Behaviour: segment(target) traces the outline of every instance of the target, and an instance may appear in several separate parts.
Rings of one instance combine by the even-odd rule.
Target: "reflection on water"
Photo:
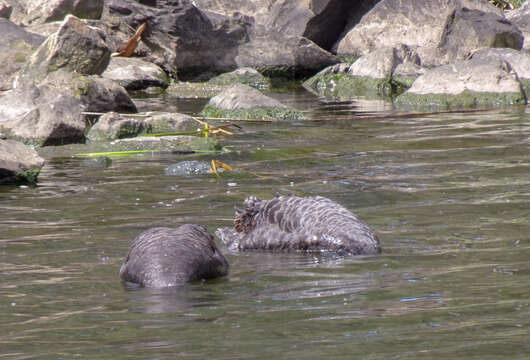
[[[0,197],[0,357],[7,359],[153,359],[342,358],[386,359],[393,358],[526,358],[530,352],[528,342],[530,310],[529,269],[530,197],[530,114],[527,109],[507,109],[482,113],[428,115],[411,118],[386,118],[283,124],[242,124],[242,132],[221,140],[233,152],[214,156],[218,160],[232,165],[236,171],[222,173],[220,180],[208,174],[190,178],[163,175],[165,167],[183,160],[211,161],[212,155],[145,155],[114,159],[108,167],[88,167],[71,155],[79,149],[42,149],[48,160],[37,187],[1,187]],[[131,239],[147,227],[199,223],[206,224],[210,230],[230,224],[235,208],[251,193],[266,198],[288,194],[328,196],[354,211],[381,236],[383,255],[349,258],[298,254],[226,253],[232,269],[227,278],[187,285],[181,288],[156,290],[135,287],[119,282],[118,271]],[[314,116],[322,117],[389,113],[392,109],[385,102],[335,102],[298,93],[276,95]],[[197,111],[197,102],[167,104],[168,99],[143,99],[143,108],[176,108],[187,113]]]

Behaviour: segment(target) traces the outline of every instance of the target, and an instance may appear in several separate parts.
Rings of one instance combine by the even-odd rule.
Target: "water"
[[[233,137],[220,138],[234,152],[220,155],[145,155],[113,159],[111,166],[90,166],[71,156],[78,148],[42,149],[48,161],[41,174],[38,187],[0,187],[0,359],[302,359],[436,359],[530,359],[530,145],[530,110],[526,108],[474,113],[292,124],[241,124],[244,129]],[[265,198],[292,193],[299,195],[323,195],[338,201],[371,225],[381,238],[382,256],[343,258],[298,254],[226,253],[232,268],[229,277],[175,289],[154,290],[130,287],[119,282],[118,271],[131,239],[147,227],[199,223],[207,225],[210,231],[230,224],[235,206],[251,193]],[[329,103],[301,93],[277,95],[314,116],[388,114],[392,106],[383,102]],[[167,165],[186,160],[209,161],[214,158],[236,168],[218,178],[208,175],[190,178],[163,175]],[[141,100],[143,108],[162,106],[168,99]],[[192,102],[183,102],[186,112],[197,111]],[[175,111],[184,111],[172,101]]]

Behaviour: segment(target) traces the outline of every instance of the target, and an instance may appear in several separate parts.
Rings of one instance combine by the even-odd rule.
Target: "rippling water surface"
[[[517,108],[476,113],[445,114],[314,123],[244,124],[236,136],[220,139],[233,152],[214,156],[148,155],[113,159],[111,167],[91,167],[71,154],[80,149],[42,149],[47,161],[37,187],[0,187],[0,359],[267,359],[338,358],[389,359],[497,359],[530,358],[530,110]],[[119,281],[118,271],[132,237],[149,227],[197,223],[207,224],[210,231],[230,224],[235,206],[251,193],[265,198],[292,193],[302,196],[319,194],[340,202],[372,226],[382,239],[382,256],[343,258],[298,254],[226,253],[232,268],[229,277],[176,289],[154,290],[129,287]],[[377,114],[390,114],[391,105],[381,102],[335,103],[297,92],[277,96],[316,117]],[[220,175],[185,178],[164,175],[164,167],[182,160],[210,160],[215,158],[237,169]],[[166,98],[138,102],[144,110],[157,107],[189,112],[197,111],[198,102],[174,102]]]

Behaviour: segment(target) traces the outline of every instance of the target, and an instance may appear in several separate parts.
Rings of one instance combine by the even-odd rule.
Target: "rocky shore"
[[[141,117],[127,116],[138,112],[133,98],[137,91],[151,94],[168,93],[178,97],[211,99],[202,112],[202,116],[300,120],[304,115],[261,92],[271,89],[276,79],[304,80],[304,88],[321,95],[342,98],[362,97],[387,98],[399,109],[491,107],[529,104],[530,82],[530,4],[525,2],[517,9],[507,12],[484,0],[365,0],[353,3],[345,0],[259,0],[245,1],[207,0],[160,2],[109,0],[46,1],[42,0],[0,0],[0,80],[0,183],[35,182],[43,162],[32,148],[73,143],[106,142],[160,132],[193,131],[198,125],[184,115],[171,113],[145,114]],[[115,56],[143,23],[146,27],[131,57]],[[183,142],[172,137],[165,146],[175,149]]]

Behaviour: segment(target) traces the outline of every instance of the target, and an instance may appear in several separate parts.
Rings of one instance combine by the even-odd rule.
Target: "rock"
[[[80,166],[88,168],[95,168],[99,169],[106,168],[110,167],[112,164],[112,159],[108,157],[104,156],[97,156],[95,157],[90,157],[81,161]]]
[[[19,18],[19,22],[24,25],[39,23],[44,23],[56,21],[62,21],[66,15],[71,14],[77,17],[85,19],[99,19],[103,9],[104,0],[18,0],[18,3],[22,6],[24,15]]]
[[[192,160],[190,161],[184,161],[171,165],[164,169],[164,173],[167,175],[189,177],[197,175],[203,175],[211,173],[210,168],[210,163],[203,161]]]
[[[145,119],[145,121],[151,128],[153,133],[185,132],[196,131],[199,127],[198,122],[194,120],[191,116],[183,114],[177,113],[154,113]]]
[[[86,25],[76,17],[70,15],[66,17],[58,31],[47,38],[21,70],[19,78],[19,82],[30,81],[39,81],[43,79],[50,73],[60,69],[85,75],[101,74],[106,68],[110,59],[110,51],[105,42],[105,36],[102,31]]]
[[[124,113],[137,113],[136,106],[125,89],[111,80],[103,78],[97,75],[86,76],[75,73],[63,71],[56,71],[49,74],[41,83],[59,88],[68,90],[81,101],[84,106],[84,111],[93,112],[108,112],[112,111]]]
[[[502,16],[492,13],[488,13],[478,10],[473,10],[465,8],[458,8],[448,16],[438,49],[445,63],[449,63],[455,60],[462,60],[468,57],[471,51],[485,47],[490,48],[509,48],[520,50],[523,43],[523,36],[519,30]]]
[[[257,90],[246,85],[240,84],[235,84],[227,89],[222,93],[212,98],[201,112],[201,116],[217,118],[219,117],[230,118],[261,119],[271,119],[296,120],[302,118],[303,114],[296,110],[292,109],[276,100],[268,97]]]
[[[113,57],[104,73],[101,75],[105,78],[113,80],[126,89],[130,91],[139,90],[143,90],[150,87],[154,87],[167,88],[169,85],[169,78],[162,68],[152,63],[150,63],[139,58],[127,57]]]
[[[219,94],[225,90],[227,86],[213,84],[209,82],[182,82],[178,81],[171,84],[166,90],[166,94],[177,98],[190,99],[209,99]]]
[[[328,66],[335,64],[339,62],[338,58],[332,54],[321,48],[311,41],[303,37],[294,35],[285,34],[262,27],[253,31],[250,37],[250,41],[239,46],[237,55],[235,60],[238,67],[250,67],[269,77],[298,78],[312,74]]]
[[[341,41],[337,43],[336,50],[339,55],[352,55],[361,56],[382,47],[394,47],[399,44],[404,44],[417,51],[421,59],[422,65],[427,66],[439,65],[443,63],[439,58],[438,46],[448,18],[456,9],[467,8],[502,15],[502,11],[485,1],[475,0],[438,0],[434,1],[412,0],[381,0],[372,10],[367,13],[355,27],[348,32]]]
[[[429,106],[448,108],[482,107],[493,106],[502,106],[526,103],[525,97],[521,89],[521,85],[515,73],[507,62],[499,59],[481,59],[477,58],[466,61],[459,61],[452,64],[438,67],[428,71],[417,79],[408,91],[396,98],[396,105]]]
[[[234,61],[238,45],[242,42],[247,42],[249,19],[238,17],[209,16],[192,5],[190,1],[186,0],[175,2],[165,2],[154,7],[123,0],[107,0],[103,14],[103,20],[109,23],[118,24],[123,21],[134,29],[144,22],[148,24],[143,36],[145,43],[149,44],[150,49],[147,60],[160,66],[170,74],[175,74],[178,67],[180,79],[192,78],[207,72],[223,72],[232,70],[237,67]],[[107,34],[112,37],[112,33]]]
[[[472,59],[483,59],[487,61],[490,59],[499,59],[507,62],[515,73],[516,73],[519,80],[525,93],[527,100],[530,99],[530,54],[524,52],[506,48],[498,48],[494,49],[484,48],[486,49],[481,49],[472,54]]]
[[[265,77],[258,72],[254,69],[246,67],[242,67],[231,72],[222,74],[213,78],[207,82],[211,84],[222,85],[230,85],[238,83],[243,84],[262,90],[268,89],[272,86],[270,80]]]
[[[265,23],[267,27],[286,34],[306,37],[325,50],[330,51],[341,35],[345,31],[345,27],[353,21],[357,21],[379,0],[372,0],[356,1],[354,4],[348,1],[340,0],[280,0],[275,2],[270,11],[270,15]]]
[[[275,0],[199,0],[193,0],[194,5],[203,11],[217,13],[228,17],[233,15],[235,13],[239,13],[253,18],[257,24],[265,24]]]
[[[12,140],[0,140],[0,184],[7,184],[28,183],[33,184],[37,182],[37,178],[44,163],[44,159],[39,156],[36,151],[19,142]]]
[[[24,29],[5,19],[0,18],[0,50],[0,64],[3,64],[0,68],[0,91],[8,90],[12,88],[12,84],[14,79],[15,73],[22,68],[24,64],[45,39],[44,37],[34,34],[28,32]]]
[[[350,98],[358,96],[369,98],[377,98],[381,96],[393,96],[401,93],[410,87],[412,82],[425,71],[420,65],[420,60],[416,52],[403,45],[394,48],[384,47],[361,57],[352,64],[343,63],[325,69],[306,81],[303,86],[309,90],[321,95],[342,98]]]
[[[521,5],[518,9],[506,13],[506,18],[513,24],[519,28],[525,38],[523,48],[530,49],[530,2],[527,1]]]
[[[99,121],[91,128],[87,135],[88,139],[93,142],[100,141],[107,141],[138,136],[139,134],[151,132],[151,127],[144,119],[123,117],[115,112],[109,112],[100,117]]]
[[[0,18],[9,19],[11,15],[13,9],[11,5],[6,1],[4,0],[0,0]]]
[[[81,113],[84,109],[81,100],[72,95],[69,89],[46,85],[29,84],[21,88],[15,89],[0,97],[0,128],[7,136],[30,144],[41,146],[63,144],[75,142],[84,142],[84,132],[85,126],[84,119]]]

